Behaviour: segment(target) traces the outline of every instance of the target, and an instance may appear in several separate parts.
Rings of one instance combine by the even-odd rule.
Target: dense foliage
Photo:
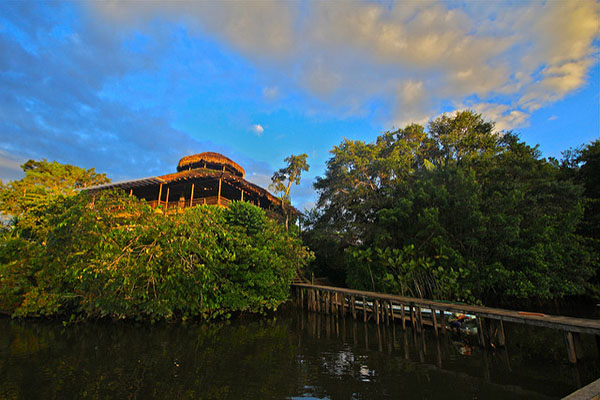
[[[310,230],[306,234],[306,241],[318,256],[312,267],[316,275],[326,275],[336,283],[346,283],[353,287],[423,297],[472,301],[496,301],[520,299],[555,299],[584,292],[597,268],[597,254],[580,230],[583,222],[599,217],[591,207],[586,210],[585,186],[574,177],[586,173],[597,178],[598,170],[582,161],[574,167],[562,168],[556,160],[542,158],[537,148],[528,146],[512,133],[495,133],[494,124],[471,112],[460,112],[451,116],[442,116],[431,122],[427,131],[422,126],[414,125],[379,136],[374,143],[346,140],[332,149],[325,176],[318,178],[315,187],[319,193],[317,208],[309,215]],[[593,151],[591,145],[582,155]]]
[[[275,308],[288,298],[290,281],[311,257],[298,239],[286,233],[283,227],[265,216],[264,211],[247,203],[232,202],[229,208],[202,206],[166,215],[151,208],[144,203],[118,192],[105,193],[93,198],[85,193],[71,195],[49,194],[38,201],[35,207],[20,207],[11,227],[3,230],[0,239],[0,310],[18,316],[59,316],[77,318],[105,317],[142,319],[207,318],[226,316],[233,312],[261,312]]]

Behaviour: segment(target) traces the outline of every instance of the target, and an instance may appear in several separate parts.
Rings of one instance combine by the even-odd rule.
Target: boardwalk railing
[[[403,329],[409,324],[419,332],[425,324],[431,326],[436,334],[445,334],[449,327],[447,317],[453,313],[460,313],[475,316],[479,341],[482,348],[492,344],[500,346],[505,346],[504,321],[563,330],[569,361],[575,364],[583,355],[580,333],[595,335],[600,352],[600,320],[577,318],[516,311],[472,305],[448,303],[437,301],[335,287],[298,283],[293,283],[292,287],[296,300],[301,307],[305,307],[310,311],[338,315],[351,314],[355,320],[360,312],[365,323],[372,317],[377,324],[394,322],[399,320]]]

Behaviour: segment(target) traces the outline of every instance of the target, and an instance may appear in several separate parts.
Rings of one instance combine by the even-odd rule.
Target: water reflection
[[[379,325],[296,310],[290,310],[268,318],[246,318],[226,324],[152,325],[121,323],[93,323],[64,327],[57,323],[17,322],[0,318],[0,399],[56,398],[263,399],[358,399],[401,398],[405,399],[466,398],[557,398],[594,379],[598,363],[583,363],[574,370],[557,360],[551,363],[541,350],[552,341],[538,334],[528,339],[527,347],[515,339],[516,346],[493,352],[483,352],[468,339],[442,335],[438,338],[429,329],[418,332],[392,324]],[[507,338],[518,333],[523,338],[523,332],[507,330]],[[558,355],[562,347],[549,353]]]

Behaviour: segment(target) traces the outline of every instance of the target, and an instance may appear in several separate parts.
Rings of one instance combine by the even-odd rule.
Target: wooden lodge
[[[159,176],[112,183],[86,188],[85,191],[94,192],[106,190],[120,189],[140,199],[144,200],[154,208],[161,208],[165,210],[174,210],[201,205],[211,205],[228,206],[229,202],[235,200],[248,202],[264,209],[278,212],[281,208],[281,200],[265,189],[244,179],[246,173],[242,167],[230,159],[220,154],[212,152],[206,152],[184,157],[179,161],[176,173]]]

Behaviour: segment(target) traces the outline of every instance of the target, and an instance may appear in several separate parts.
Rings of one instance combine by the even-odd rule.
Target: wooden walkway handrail
[[[531,325],[563,330],[573,332],[600,335],[600,320],[541,314],[479,306],[448,303],[424,299],[415,298],[365,291],[337,287],[306,284],[300,283],[296,283],[291,286],[318,290],[324,292],[337,293],[351,296],[364,297],[371,299],[391,301],[406,305],[413,304],[418,307],[430,308],[432,309],[470,314],[486,318],[504,321],[522,323]]]

